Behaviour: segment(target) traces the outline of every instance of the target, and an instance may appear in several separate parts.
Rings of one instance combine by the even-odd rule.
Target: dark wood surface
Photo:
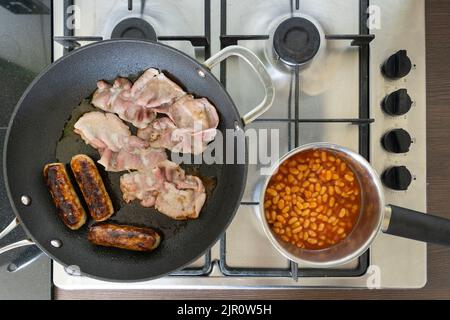
[[[428,176],[428,211],[450,219],[450,208],[449,204],[450,190],[450,63],[450,0],[427,0],[427,92]],[[428,282],[425,288],[418,290],[309,290],[283,291],[165,291],[157,290],[135,291],[66,291],[55,289],[55,298],[60,299],[211,299],[245,299],[249,298],[262,299],[397,299],[450,299],[450,249],[428,245]]]

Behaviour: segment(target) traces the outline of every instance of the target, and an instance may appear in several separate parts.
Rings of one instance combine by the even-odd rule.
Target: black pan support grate
[[[360,34],[326,35],[327,41],[351,41],[349,45],[359,47],[359,117],[352,119],[343,118],[325,119],[306,119],[300,117],[299,67],[292,69],[293,104],[290,98],[288,105],[289,117],[284,119],[258,119],[257,122],[287,122],[289,134],[288,139],[289,149],[299,146],[299,124],[304,123],[350,123],[359,127],[359,153],[367,159],[370,160],[370,124],[374,122],[370,117],[369,82],[370,42],[375,38],[370,33],[366,23],[368,16],[369,0],[360,0]],[[220,259],[218,263],[221,271],[225,276],[236,277],[284,277],[293,278],[296,282],[299,277],[356,277],[365,274],[369,265],[369,252],[364,253],[359,259],[358,267],[351,269],[303,269],[293,262],[289,262],[288,268],[238,268],[227,265],[226,232],[220,240]],[[204,35],[194,36],[158,36],[159,41],[188,41],[195,47],[204,47],[206,60],[211,56],[211,0],[204,0]],[[220,38],[221,48],[237,44],[241,41],[263,41],[269,39],[269,35],[227,35],[227,0],[221,0],[221,34]],[[103,37],[91,36],[75,36],[72,30],[68,30],[65,25],[64,36],[55,36],[53,40],[63,45],[65,49],[64,53],[70,52],[80,46],[79,41],[102,41]],[[204,257],[204,264],[199,267],[186,268],[172,274],[171,276],[206,276],[213,270],[213,263],[210,250]],[[225,87],[227,75],[226,63],[222,61],[220,73],[221,82]],[[300,0],[291,0],[291,12],[298,11],[300,7]],[[245,206],[254,206],[260,204],[255,202],[240,202]],[[64,0],[64,9],[73,4],[73,0]],[[294,125],[295,133],[292,138],[291,129]],[[294,108],[294,116],[292,117],[292,108]]]

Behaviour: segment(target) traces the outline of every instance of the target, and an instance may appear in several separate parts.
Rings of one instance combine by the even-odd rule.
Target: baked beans
[[[277,172],[273,175],[268,184],[265,195],[264,204],[265,216],[272,230],[281,240],[303,249],[318,250],[333,246],[347,237],[356,223],[359,215],[361,203],[361,187],[352,170],[338,155],[322,149],[317,149],[297,153],[281,164]]]

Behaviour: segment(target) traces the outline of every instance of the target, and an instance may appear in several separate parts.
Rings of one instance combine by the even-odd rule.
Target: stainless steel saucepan
[[[391,205],[385,203],[382,184],[378,175],[368,162],[360,155],[346,148],[336,145],[325,143],[315,143],[302,146],[293,150],[281,158],[277,164],[273,166],[261,189],[259,213],[264,231],[276,249],[286,258],[303,265],[313,267],[333,267],[347,263],[364,253],[369,247],[380,231],[389,234],[420,241],[450,246],[450,221],[442,218],[417,212],[412,210]],[[361,186],[361,207],[358,220],[351,233],[342,241],[331,247],[320,250],[312,250],[302,249],[278,239],[277,235],[272,231],[265,217],[264,210],[264,198],[265,192],[272,175],[276,172],[280,164],[298,153],[314,149],[325,150],[339,157],[351,167]]]

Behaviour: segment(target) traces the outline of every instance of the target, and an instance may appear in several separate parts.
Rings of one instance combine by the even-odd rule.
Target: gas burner
[[[292,67],[300,67],[300,70],[303,74],[309,70],[316,76],[325,73],[321,66],[326,65],[323,61],[327,58],[329,54],[326,49],[327,45],[325,38],[325,34],[319,22],[314,18],[308,15],[296,13],[293,17],[291,14],[280,16],[269,25],[267,31],[269,38],[266,42],[265,47],[265,54],[268,61],[274,68],[271,72],[279,72],[290,75],[292,71]],[[318,93],[317,84],[315,84],[311,94]],[[302,89],[308,90],[304,85]],[[311,83],[311,77],[309,77],[309,83]]]
[[[157,36],[155,31],[153,27],[146,21],[142,19],[138,18],[128,18],[123,20],[118,24],[114,28],[111,35],[111,38],[124,38],[143,39],[155,41],[157,40]]]
[[[291,66],[298,66],[306,63],[313,59],[319,50],[321,42],[321,35],[316,25],[306,18],[300,17],[294,17],[284,20],[276,29],[273,38],[273,47],[276,54],[281,61]]]

